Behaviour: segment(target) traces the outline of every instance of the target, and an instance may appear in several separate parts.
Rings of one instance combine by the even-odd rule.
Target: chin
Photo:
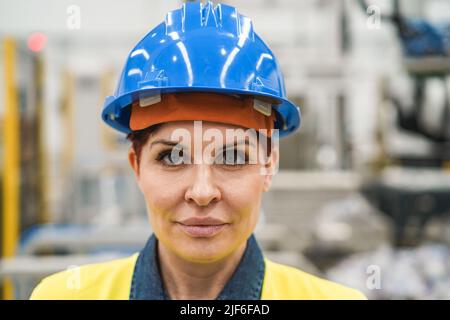
[[[225,234],[219,234],[213,237],[192,237],[184,234],[175,245],[177,253],[186,260],[199,263],[209,263],[217,261],[225,257],[231,252],[234,245],[234,241],[230,241],[229,235]]]

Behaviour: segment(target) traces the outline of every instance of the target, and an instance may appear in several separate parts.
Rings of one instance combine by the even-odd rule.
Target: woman
[[[358,291],[313,276],[296,269],[272,262],[264,257],[253,235],[258,220],[262,194],[268,190],[278,163],[277,139],[294,131],[300,126],[300,110],[286,98],[283,79],[273,53],[254,32],[251,21],[229,6],[195,3],[185,3],[182,8],[169,13],[165,21],[147,34],[130,53],[114,96],[107,98],[103,112],[103,119],[114,128],[127,134],[132,143],[128,157],[139,187],[145,198],[149,219],[154,232],[141,252],[123,259],[80,267],[76,272],[76,286],[73,271],[65,271],[44,279],[33,292],[32,299],[352,299],[365,299]]]

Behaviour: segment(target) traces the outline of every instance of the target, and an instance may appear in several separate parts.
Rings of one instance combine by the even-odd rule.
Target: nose
[[[221,193],[219,189],[214,182],[211,165],[203,164],[197,164],[193,166],[193,171],[192,182],[186,191],[185,196],[185,200],[189,202],[193,201],[199,206],[208,206],[212,202],[218,202],[221,198]]]

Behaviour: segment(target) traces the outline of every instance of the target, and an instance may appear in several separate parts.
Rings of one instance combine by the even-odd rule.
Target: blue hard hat
[[[128,56],[114,95],[107,97],[103,107],[102,118],[110,126],[124,133],[130,133],[129,121],[132,103],[142,98],[163,93],[186,92],[194,91],[257,96],[270,101],[277,115],[275,125],[280,137],[290,134],[300,126],[300,109],[287,99],[285,89],[283,76],[277,61],[271,50],[253,30],[253,25],[250,19],[238,13],[235,7],[222,4],[215,6],[210,2],[203,4],[199,1],[182,4],[181,8],[168,13],[165,20],[145,36],[135,47]]]

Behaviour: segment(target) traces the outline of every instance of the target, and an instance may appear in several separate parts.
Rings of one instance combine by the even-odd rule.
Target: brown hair
[[[152,134],[156,132],[161,126],[163,124],[156,124],[141,130],[134,131],[128,134],[126,138],[132,143],[132,147],[136,154],[138,167],[139,165],[143,146],[145,145],[151,135]]]

